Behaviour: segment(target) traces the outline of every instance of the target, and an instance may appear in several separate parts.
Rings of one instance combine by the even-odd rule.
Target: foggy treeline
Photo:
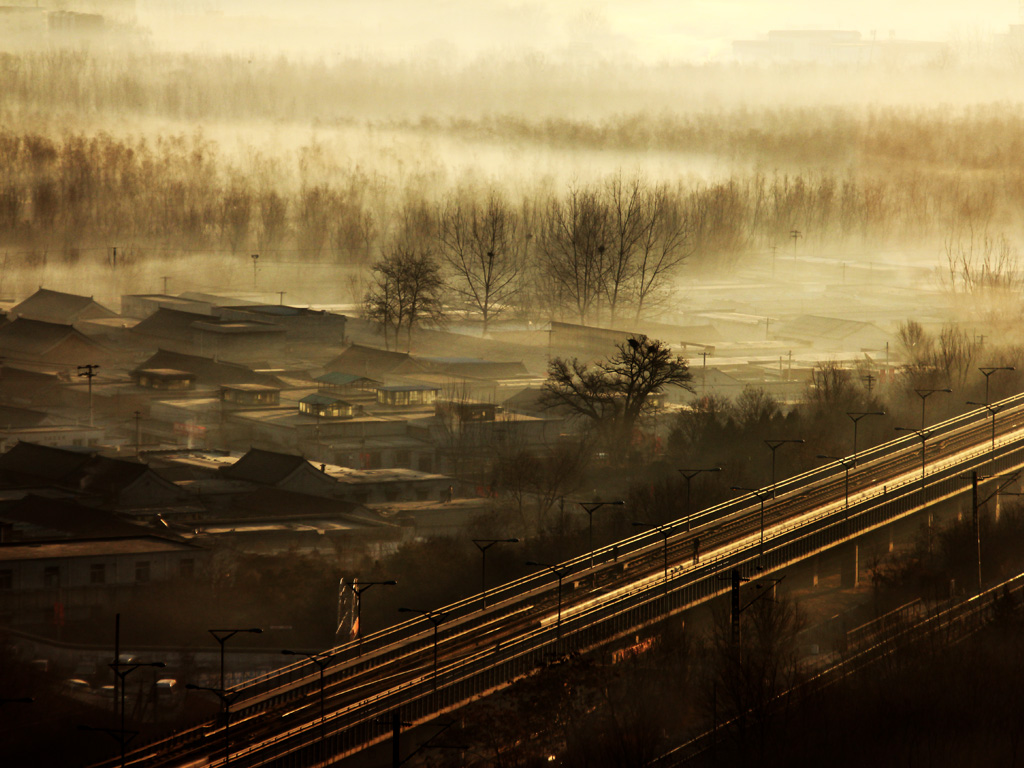
[[[579,320],[625,317],[653,308],[679,265],[726,266],[746,254],[776,247],[783,254],[812,242],[857,247],[867,243],[953,242],[1016,226],[1008,219],[1024,202],[1024,166],[963,178],[941,170],[865,174],[848,170],[735,174],[724,180],[659,182],[639,174],[612,173],[592,181],[539,181],[525,191],[496,180],[395,180],[357,161],[334,158],[316,141],[298,150],[293,159],[254,152],[241,163],[223,154],[217,143],[198,133],[127,139],[105,133],[50,135],[4,129],[0,131],[0,245],[23,265],[50,258],[73,261],[88,251],[106,255],[115,245],[137,254],[197,251],[226,254],[253,251],[263,256],[367,266],[402,243],[426,250],[451,267],[454,288],[476,312],[494,304],[521,309],[547,304],[556,314]],[[487,265],[467,266],[463,258],[475,249],[505,265],[500,296],[472,297],[474,275]],[[553,286],[555,296],[538,296],[523,286]],[[471,230],[491,225],[490,246]]]
[[[890,107],[883,97],[870,109],[836,97],[811,107],[807,95],[776,105],[757,89],[773,79],[787,96],[820,90],[819,76],[795,66],[787,79],[752,68],[598,63],[558,69],[541,55],[477,62],[476,68],[411,60],[391,63],[351,58],[331,64],[272,58],[129,52],[119,55],[70,50],[0,55],[0,243],[9,267],[93,257],[171,258],[186,251],[214,254],[260,253],[263,260],[326,261],[356,268],[363,281],[371,264],[405,248],[437,262],[452,296],[446,299],[487,320],[501,313],[540,314],[590,322],[625,319],[652,312],[668,295],[680,268],[726,267],[747,254],[808,248],[927,247],[961,254],[965,243],[1019,236],[1017,212],[1024,203],[1024,110],[1010,107]],[[544,155],[597,157],[582,173],[544,164]],[[832,72],[862,86],[882,73]],[[744,74],[742,107],[732,81]],[[945,93],[956,101],[956,70]],[[901,92],[914,77],[903,77],[892,88]],[[494,263],[497,278],[479,279]],[[916,77],[937,76],[925,67]]]

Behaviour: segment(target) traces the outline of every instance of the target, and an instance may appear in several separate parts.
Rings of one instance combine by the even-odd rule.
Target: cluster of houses
[[[766,387],[782,398],[799,397],[811,365],[832,344],[879,357],[887,338],[870,323],[798,316],[768,331],[768,321],[733,312],[694,316],[688,324],[639,326],[628,331],[552,322],[540,327],[509,322],[496,327],[487,336],[424,329],[417,332],[416,353],[387,350],[372,323],[333,312],[199,293],[124,296],[118,313],[87,297],[43,289],[10,307],[0,325],[0,623],[61,621],[111,602],[122,592],[163,580],[194,577],[207,569],[213,541],[256,553],[324,547],[342,559],[379,555],[408,537],[455,534],[489,507],[491,465],[504,451],[546,451],[573,428],[561,416],[543,409],[538,396],[552,355],[601,360],[631,333],[640,332],[668,342],[691,361],[697,394],[737,395],[748,383]],[[664,394],[663,403],[680,405],[693,395],[682,390]]]
[[[453,356],[452,340],[434,340],[439,354],[415,356],[378,347],[369,325],[355,322],[366,343],[352,343],[349,318],[332,312],[254,303],[207,295],[125,296],[120,314],[87,297],[42,289],[8,309],[0,334],[0,624],[72,620],[116,600],[120,593],[164,580],[197,576],[207,568],[213,541],[256,553],[324,547],[340,558],[378,557],[408,537],[452,534],[486,509],[489,493],[470,484],[459,487],[449,472],[473,462],[482,477],[499,445],[538,449],[559,438],[564,423],[528,407],[514,410],[499,404],[542,381],[522,363]]]

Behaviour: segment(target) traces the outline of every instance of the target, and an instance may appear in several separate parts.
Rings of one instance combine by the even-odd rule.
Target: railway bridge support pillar
[[[840,576],[841,588],[845,589],[856,588],[859,584],[859,544],[855,543],[850,543],[845,545],[841,548],[840,559]]]

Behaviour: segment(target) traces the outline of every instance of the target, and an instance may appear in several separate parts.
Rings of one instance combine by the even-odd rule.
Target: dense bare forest
[[[414,60],[386,63],[350,58],[333,63],[132,51],[121,54],[69,50],[0,55],[0,241],[6,272],[47,263],[110,263],[151,263],[201,253],[211,268],[234,254],[260,253],[264,261],[319,262],[351,267],[359,282],[369,278],[369,265],[413,244],[441,264],[447,285],[466,309],[480,315],[534,311],[581,321],[639,316],[656,310],[685,268],[717,268],[772,248],[812,247],[861,252],[867,248],[921,248],[935,255],[968,251],[984,240],[1012,243],[1019,234],[1018,210],[1024,201],[1024,110],[980,102],[991,89],[1020,90],[1012,69],[922,67],[895,75],[884,67],[826,73],[849,88],[811,107],[828,80],[822,72],[795,65],[771,72],[754,67],[593,63],[567,69],[538,55],[458,65]],[[919,86],[942,82],[951,104],[922,105]],[[359,286],[338,284],[339,300],[359,300]],[[970,80],[981,84],[973,100],[960,100]],[[495,279],[484,277],[490,259],[498,264]],[[490,217],[490,246],[479,231]]]

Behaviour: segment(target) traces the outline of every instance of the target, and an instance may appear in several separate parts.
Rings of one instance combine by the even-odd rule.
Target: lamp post
[[[734,486],[730,490],[745,492],[755,496],[760,502],[760,537],[759,558],[763,558],[764,552],[764,502],[766,498],[773,498],[770,494],[762,489],[749,488]]]
[[[998,371],[1015,371],[1015,366],[993,366],[991,367],[979,367],[979,371],[985,376],[985,395],[984,404],[988,405],[989,399],[989,380],[991,375]]]
[[[221,689],[190,684],[186,684],[186,689],[191,690],[207,691],[216,695],[221,702],[222,708],[222,715],[224,722],[224,765],[230,764],[230,740],[229,736],[230,716],[230,704],[240,695],[241,691],[228,691]]]
[[[851,458],[832,456],[830,455],[818,454],[817,458],[831,460],[839,463],[843,468],[845,472],[845,501],[844,524],[844,530],[848,521],[849,505],[849,486],[850,468],[855,465],[855,461]]]
[[[1020,471],[1013,472],[1006,480],[987,496],[983,499],[979,499],[978,487],[979,477],[975,469],[970,474],[972,489],[972,524],[975,541],[975,548],[977,572],[977,587],[979,596],[983,589],[982,572],[982,556],[980,536],[980,507],[993,498],[1002,495],[1021,495],[1013,493],[1005,493],[1004,489],[1019,479]]]
[[[252,254],[251,256],[253,267],[253,283],[254,291],[257,287],[257,267],[259,256],[259,254]]]
[[[804,443],[804,439],[776,439],[774,440],[765,440],[764,443],[771,451],[772,458],[771,471],[771,498],[775,498],[775,484],[776,452],[778,448],[785,444],[792,443]]]
[[[348,584],[354,595],[355,600],[356,616],[357,655],[361,655],[362,636],[363,638],[361,619],[361,605],[362,593],[376,585],[397,585],[397,580],[384,580],[380,581],[366,581],[358,583],[354,581]]]
[[[722,467],[712,467],[710,468],[688,469],[682,469],[676,470],[682,475],[686,481],[686,529],[688,532],[691,528],[691,482],[694,477],[701,473],[710,472],[720,472]]]
[[[334,660],[328,652],[312,653],[285,649],[280,652],[284,655],[291,655],[304,657],[316,665],[319,673],[319,693],[321,762],[326,760],[325,707],[324,692],[325,684],[324,674],[326,666]]]
[[[498,543],[519,543],[519,538],[509,538],[507,539],[472,539],[473,543],[480,551],[482,557],[481,576],[481,591],[482,601],[481,610],[485,609],[487,604],[486,579],[486,558],[488,549]]]
[[[126,697],[125,688],[127,676],[141,667],[162,668],[166,666],[164,662],[122,662],[118,660],[109,665],[117,677],[120,690],[120,730],[121,736],[119,740],[121,748],[121,767],[125,768],[126,760],[125,748],[128,741],[125,737],[126,729]]]
[[[545,568],[557,577],[557,606],[556,640],[559,646],[561,645],[561,627],[562,605],[562,584],[564,577],[568,574],[569,569],[552,564],[535,561],[526,561],[526,565]],[[556,654],[558,650],[556,647]]]
[[[668,542],[673,526],[642,522],[633,522],[632,525],[638,527],[642,527],[656,530],[662,536],[663,540],[664,582],[666,595],[668,591]]]
[[[438,630],[439,624],[445,620],[447,616],[444,612],[431,610],[407,608],[398,608],[399,612],[406,613],[415,613],[424,617],[432,623],[433,627],[433,683],[435,692],[437,688],[438,652]]]
[[[220,690],[225,692],[225,646],[226,642],[239,633],[244,633],[261,634],[263,630],[260,628],[237,628],[233,629],[209,629],[208,632],[216,639],[220,646]]]
[[[922,503],[923,505],[926,477],[926,440],[931,434],[930,430],[920,429],[916,429],[897,426],[894,430],[905,432],[912,433],[918,436],[921,440],[922,445],[921,450],[921,477]]]
[[[987,397],[985,403],[969,401],[965,404],[983,407],[988,411],[991,417],[991,454],[990,465],[992,467],[995,459],[996,439],[996,415],[1001,410],[1001,406],[994,404],[987,404]]]
[[[950,393],[953,391],[949,388],[915,388],[914,391],[921,399],[922,403],[921,420],[921,429],[924,430],[926,425],[925,414],[927,398],[936,393]]]
[[[852,420],[854,429],[853,434],[853,452],[852,456],[854,463],[856,467],[858,441],[858,425],[860,420],[868,416],[883,416],[886,414],[881,411],[876,411],[872,412],[847,412],[846,415]]]
[[[593,568],[594,564],[593,525],[593,516],[596,511],[604,506],[622,506],[625,502],[621,500],[613,501],[595,501],[588,502],[578,501],[576,503],[581,506],[588,515],[588,519],[590,558],[590,567]]]

